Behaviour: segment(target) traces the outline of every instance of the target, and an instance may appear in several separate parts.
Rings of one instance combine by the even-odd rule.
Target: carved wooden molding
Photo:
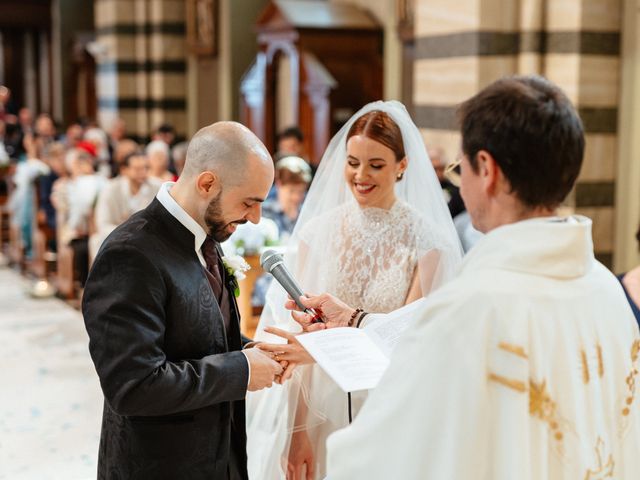
[[[187,0],[186,4],[187,26],[187,46],[190,52],[196,55],[203,56],[216,56],[218,52],[218,42],[219,4],[218,0]]]

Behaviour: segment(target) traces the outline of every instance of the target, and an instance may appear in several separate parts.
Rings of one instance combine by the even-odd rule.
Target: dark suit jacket
[[[465,211],[466,209],[458,187],[456,186],[448,180],[445,180],[440,182],[442,188],[448,192],[450,196],[448,203],[448,208],[453,219],[459,214]]]
[[[221,312],[194,248],[194,236],[155,199],[145,210],[134,215],[110,235],[97,255],[84,292],[83,313],[90,340],[90,352],[99,376],[105,399],[99,456],[98,479],[113,479],[227,479],[231,470],[231,478],[246,478],[246,444],[244,399],[249,375],[247,360],[241,350],[243,342],[235,299],[232,292],[232,315],[230,331],[226,332]]]

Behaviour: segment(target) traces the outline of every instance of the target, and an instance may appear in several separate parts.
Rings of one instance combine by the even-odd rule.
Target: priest
[[[389,368],[353,423],[328,439],[328,479],[386,479],[508,480],[517,479],[637,479],[640,471],[640,333],[624,294],[614,276],[594,258],[590,219],[579,216],[560,218],[555,212],[575,184],[584,154],[584,133],[578,114],[558,87],[539,76],[505,78],[495,82],[461,105],[459,111],[462,139],[461,192],[475,228],[487,234],[466,257],[458,277],[413,307],[413,322],[394,351]],[[376,321],[376,314],[363,315],[328,294],[302,299],[309,307],[322,308],[327,318],[326,326],[356,326]],[[299,322],[309,322],[308,316],[298,312]]]

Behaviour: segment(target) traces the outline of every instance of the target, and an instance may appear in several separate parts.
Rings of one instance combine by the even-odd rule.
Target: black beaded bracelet
[[[359,308],[357,308],[352,314],[349,321],[347,326],[351,327],[353,326],[357,315],[363,312],[363,310]]]
[[[359,318],[357,323],[356,328],[360,328],[360,326],[363,320],[368,314],[368,312],[365,312],[363,310]]]

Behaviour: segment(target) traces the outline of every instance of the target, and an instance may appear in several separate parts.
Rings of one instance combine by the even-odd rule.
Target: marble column
[[[428,145],[441,145],[452,159],[458,154],[460,141],[455,120],[455,106],[502,75],[540,73],[561,86],[577,107],[585,127],[587,145],[583,167],[577,186],[567,202],[577,211],[594,219],[594,237],[597,256],[607,265],[612,265],[614,226],[619,90],[621,65],[620,56],[621,5],[619,0],[482,0],[415,0],[415,34],[414,93],[415,117]]]
[[[98,113],[100,124],[107,128],[115,118],[121,117],[127,122],[128,134],[142,142],[147,141],[152,131],[162,123],[169,122],[176,128],[179,138],[186,135],[186,89],[185,2],[181,0],[95,0],[95,22],[99,51],[97,55],[98,69]]]

